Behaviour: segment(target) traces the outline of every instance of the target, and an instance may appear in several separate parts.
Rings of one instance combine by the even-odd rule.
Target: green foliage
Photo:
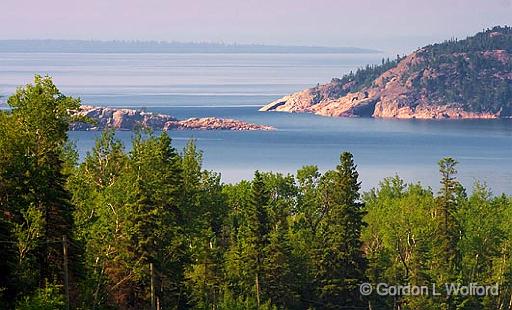
[[[136,133],[127,152],[113,131],[105,131],[81,163],[65,135],[69,118],[66,113],[79,101],[61,95],[48,78],[36,77],[35,84],[18,90],[11,100],[12,112],[0,112],[0,248],[3,258],[0,264],[0,308],[5,309],[61,309],[65,307],[63,270],[64,260],[61,240],[64,235],[70,240],[69,273],[71,307],[86,309],[150,309],[153,302],[163,309],[337,309],[341,308],[402,309],[505,309],[512,303],[512,198],[506,195],[494,196],[486,186],[477,183],[469,197],[456,177],[456,161],[450,157],[439,161],[441,179],[438,194],[420,184],[407,184],[398,177],[384,179],[378,187],[361,195],[359,175],[352,154],[344,152],[336,169],[320,173],[316,166],[304,166],[294,175],[256,171],[253,180],[223,185],[220,174],[202,169],[202,154],[191,140],[180,154],[167,134]],[[500,285],[499,296],[360,296],[358,288],[364,282],[398,285],[439,285],[445,282],[491,284]],[[35,112],[47,113],[37,118]]]
[[[373,296],[370,301],[373,306],[380,309],[394,309],[397,304],[406,309],[496,309],[510,301],[507,279],[510,275],[510,262],[507,236],[502,225],[510,222],[506,215],[510,207],[510,198],[503,197],[493,197],[486,187],[477,183],[471,195],[466,197],[455,177],[455,160],[448,158],[440,161],[441,179],[442,186],[437,198],[430,189],[425,189],[418,184],[406,184],[397,177],[384,180],[379,187],[364,195],[368,212],[365,218],[368,225],[363,234],[363,240],[366,245],[369,264],[367,274],[371,283],[379,283],[430,285],[437,283],[439,288],[446,283],[477,283],[483,285],[492,285],[497,283],[501,286],[499,296],[435,296],[399,296],[394,298]]]
[[[43,236],[44,236],[45,221],[42,212],[33,206],[29,206],[27,210],[21,211],[23,219],[21,223],[14,223],[13,231],[16,238],[17,254],[18,254],[15,274],[19,282],[25,284],[26,288],[21,288],[21,292],[26,292],[27,289],[38,285],[37,280],[38,278],[36,260],[37,260],[36,251],[40,246],[44,244]]]
[[[360,183],[358,179],[358,173],[351,154],[345,151],[340,157],[340,163],[335,171],[326,173],[321,182],[322,195],[321,202],[328,210],[320,228],[320,246],[316,251],[318,270],[317,278],[319,283],[319,293],[323,303],[328,308],[335,308],[341,305],[346,306],[363,306],[364,303],[359,292],[359,284],[365,281],[366,258],[362,250],[361,232],[365,225],[363,218],[364,214],[363,205],[360,200]]]
[[[452,158],[449,157],[441,159],[438,164],[441,177],[441,188],[437,197],[435,213],[436,228],[432,253],[433,258],[431,262],[433,267],[432,280],[440,287],[447,283],[453,283],[460,282],[462,277],[461,270],[462,266],[461,264],[462,252],[461,254],[459,243],[463,233],[463,228],[459,222],[457,215],[462,204],[466,199],[465,192],[461,185],[456,179],[457,172],[456,168],[457,162]],[[448,296],[444,300],[440,300],[439,303],[450,309],[463,301],[457,300],[458,296]]]
[[[418,51],[418,56],[423,59],[411,68],[411,73],[417,74],[417,86],[424,88],[426,96],[433,102],[444,104],[450,103],[460,105],[466,110],[476,112],[488,112],[495,113],[500,112],[505,116],[512,114],[512,85],[506,74],[512,70],[512,62],[508,60],[512,51],[512,32],[510,27],[494,27],[462,40],[453,39],[442,43],[427,46]]]
[[[365,195],[367,214],[364,218],[368,225],[363,232],[363,240],[367,248],[368,265],[367,274],[371,283],[389,283],[405,285],[409,283],[415,285],[428,285],[432,281],[430,272],[428,268],[431,257],[430,251],[435,234],[436,224],[434,216],[435,204],[435,199],[431,190],[422,188],[420,184],[411,184],[407,185],[397,176],[383,180],[378,189],[374,189]],[[403,297],[400,302],[412,309],[436,309],[423,296]],[[376,308],[391,309],[394,301],[377,296],[373,296],[371,302]]]
[[[20,225],[16,223],[14,229],[14,233],[18,241],[17,244],[19,259],[20,263],[21,262],[28,257],[27,256],[31,251],[35,250],[41,241],[41,237],[42,237],[45,224],[42,212],[31,205],[27,210],[21,212],[23,217],[23,221]]]
[[[64,297],[61,293],[61,287],[57,285],[48,283],[44,288],[38,288],[35,293],[30,296],[24,298],[16,307],[17,310],[54,310],[65,309],[65,304]]]
[[[97,141],[96,145],[74,172],[68,180],[67,186],[73,193],[73,203],[76,207],[74,218],[76,227],[75,234],[84,247],[84,278],[87,279],[81,302],[95,307],[109,303],[113,297],[107,293],[109,287],[114,286],[125,277],[123,270],[117,267],[124,262],[127,235],[124,229],[129,214],[124,206],[133,200],[133,181],[129,171],[128,157],[124,152],[123,147],[112,131],[105,131]],[[115,288],[123,292],[126,279]]]
[[[222,310],[277,310],[278,308],[274,306],[269,302],[262,304],[258,306],[258,305],[255,299],[250,297],[244,298],[240,296],[236,297],[228,292],[226,292],[222,300],[218,305],[217,309]]]
[[[63,160],[67,141],[67,132],[69,124],[72,119],[68,111],[79,107],[79,100],[62,95],[49,77],[36,76],[33,83],[20,88],[7,100],[10,110],[0,113],[0,174],[0,204],[9,228],[4,241],[16,243],[17,255],[8,257],[10,279],[0,285],[7,288],[7,303],[11,304],[17,292],[24,293],[36,287],[42,288],[47,281],[62,280],[62,246],[61,241],[64,235],[72,241],[73,227],[73,207],[70,201],[71,195],[66,188],[66,168]],[[70,259],[72,272],[74,275],[79,262],[75,258],[76,250],[72,248]]]
[[[340,78],[333,78],[329,85],[330,89],[328,93],[325,93],[320,85],[311,89],[315,95],[315,104],[326,98],[335,99],[342,97],[351,92],[358,92],[365,88],[373,85],[375,79],[379,77],[381,74],[394,67],[404,58],[397,55],[397,58],[393,60],[388,59],[382,59],[382,63],[379,65],[367,65],[362,68],[358,68],[355,72],[351,71]]]

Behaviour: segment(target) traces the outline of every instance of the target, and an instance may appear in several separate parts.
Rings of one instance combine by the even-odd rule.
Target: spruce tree
[[[461,231],[457,219],[458,199],[462,191],[460,183],[456,179],[457,170],[456,169],[457,162],[452,158],[447,157],[439,161],[439,169],[441,176],[441,186],[437,200],[437,205],[436,216],[438,220],[438,236],[441,256],[444,260],[444,264],[439,264],[445,266],[447,272],[453,277],[458,270],[459,256],[457,246],[460,236]],[[449,280],[449,275],[445,275],[448,277],[443,280]]]
[[[318,250],[318,279],[319,293],[321,301],[326,308],[335,308],[351,306],[365,306],[359,292],[359,285],[364,282],[365,278],[366,259],[362,250],[361,232],[365,225],[363,221],[364,213],[363,209],[364,205],[360,200],[358,174],[351,153],[343,152],[340,158],[340,163],[335,171],[324,175],[322,190],[323,202],[329,210],[325,219],[322,224],[320,248]]]
[[[298,279],[293,276],[291,262],[291,249],[287,234],[287,229],[285,223],[279,222],[269,234],[268,240],[268,244],[265,248],[263,266],[263,279],[262,283],[269,302],[275,305],[285,308],[295,305],[298,298],[294,289],[296,286],[295,284]]]
[[[129,214],[127,226],[132,258],[135,268],[139,268],[139,283],[135,283],[142,295],[140,302],[149,303],[149,284],[153,279],[156,298],[162,306],[176,305],[187,300],[183,296],[184,249],[185,243],[183,232],[187,224],[183,219],[183,208],[181,199],[182,189],[182,178],[181,159],[176,151],[172,146],[170,137],[164,132],[158,138],[151,135],[145,140],[140,135],[135,139],[130,158],[135,185],[135,201],[127,206]]]
[[[268,242],[269,224],[267,211],[266,209],[269,202],[269,195],[265,187],[262,175],[256,170],[252,184],[250,201],[244,213],[244,222],[240,232],[239,242],[241,243],[241,247],[242,275],[247,296],[255,299],[257,304],[260,305],[264,302],[263,297],[262,281],[264,254],[264,250]]]
[[[461,267],[461,257],[458,245],[462,235],[461,227],[457,219],[457,214],[460,200],[465,197],[465,192],[461,185],[456,178],[457,171],[456,168],[457,162],[452,158],[448,157],[443,159],[438,162],[441,178],[441,187],[437,199],[436,219],[437,223],[436,240],[434,248],[434,261],[435,273],[437,277],[437,282],[441,287],[445,283],[453,283],[459,278]],[[454,302],[450,296],[445,296],[446,306],[450,309],[454,308]]]
[[[245,261],[242,260],[242,243],[245,232],[245,213],[251,200],[252,184],[247,181],[242,181],[236,184],[230,184],[223,186],[222,192],[226,198],[226,203],[229,208],[227,212],[225,238],[226,248],[226,252],[223,257],[224,261],[223,265],[225,270],[224,283],[224,289],[223,298],[230,298],[233,296],[245,296],[250,293],[254,293],[251,289],[247,289],[245,271]],[[249,286],[252,287],[253,282],[251,278]]]

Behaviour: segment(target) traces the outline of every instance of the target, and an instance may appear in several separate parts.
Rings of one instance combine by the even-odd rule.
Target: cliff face
[[[425,47],[393,63],[388,62],[390,68],[383,71],[382,66],[368,67],[358,72],[333,81],[280,98],[262,107],[260,111],[306,112],[327,116],[344,117],[410,118],[429,119],[500,118],[512,117],[512,30],[508,28],[498,28],[461,41],[452,41]]]
[[[114,128],[120,130],[133,130],[139,127],[144,128],[149,128],[155,130],[182,130],[186,129],[205,130],[244,130],[248,131],[257,130],[274,130],[269,126],[259,125],[231,119],[221,119],[212,117],[202,118],[192,118],[184,120],[179,120],[166,114],[150,113],[134,109],[120,109],[104,107],[81,106],[80,110],[72,112],[75,117],[82,119],[87,119],[91,122],[78,121],[71,124],[70,130],[75,131],[82,131],[101,130],[107,128]]]

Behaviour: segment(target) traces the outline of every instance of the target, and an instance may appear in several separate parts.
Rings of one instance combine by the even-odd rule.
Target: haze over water
[[[341,151],[352,151],[358,164],[364,190],[376,186],[382,178],[397,174],[409,182],[419,181],[436,189],[438,182],[437,161],[445,156],[452,156],[459,161],[459,176],[469,190],[476,179],[486,183],[497,193],[512,193],[512,120],[485,120],[439,121],[362,119],[329,118],[306,114],[264,113],[257,111],[260,106],[288,93],[328,81],[367,63],[379,63],[383,55],[376,54],[76,54],[0,53],[0,95],[9,96],[17,86],[30,82],[35,73],[51,75],[62,92],[67,95],[80,96],[83,104],[132,107],[170,114],[180,118],[203,116],[229,117],[274,126],[278,130],[271,132],[190,131],[171,131],[175,147],[181,149],[189,138],[195,138],[200,149],[204,151],[204,168],[221,172],[225,183],[251,177],[255,169],[292,173],[303,165],[316,164],[322,170],[335,168]],[[71,132],[70,136],[76,143],[82,156],[91,149],[98,132]],[[131,133],[119,132],[119,137],[128,145]]]

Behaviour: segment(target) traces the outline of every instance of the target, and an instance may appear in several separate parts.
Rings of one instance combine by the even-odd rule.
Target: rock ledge
[[[190,118],[185,120],[181,120],[166,114],[152,113],[139,109],[113,108],[107,107],[81,106],[80,110],[70,112],[76,117],[90,119],[92,123],[79,121],[75,122],[70,125],[70,130],[75,131],[89,131],[102,130],[106,128],[113,128],[119,130],[133,130],[137,128],[147,128],[155,130],[227,130],[250,131],[269,131],[275,129],[270,126],[260,125],[232,119],[224,119],[212,117],[200,118]]]

